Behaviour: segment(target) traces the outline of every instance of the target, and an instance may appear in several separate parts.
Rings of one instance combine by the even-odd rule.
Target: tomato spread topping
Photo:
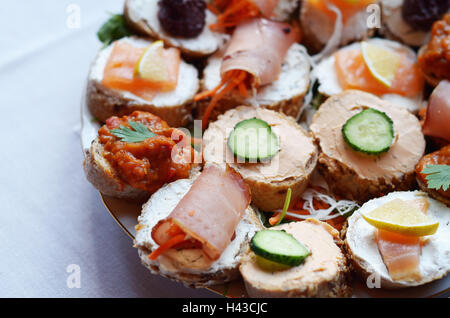
[[[118,117],[114,116],[106,120],[106,124],[99,129],[99,137],[100,143],[104,145],[104,156],[117,172],[121,180],[135,188],[153,193],[166,183],[183,178],[188,178],[194,153],[190,145],[189,138],[178,129],[169,127],[167,123],[158,117],[149,113],[139,111],[135,111],[129,116]],[[130,122],[143,124],[149,130],[152,137],[147,138],[137,142],[127,141],[126,139],[117,137],[114,133],[118,129],[123,129],[126,127],[132,130]]]
[[[421,69],[426,75],[433,77],[439,80],[442,79],[450,79],[450,13],[445,15],[443,19],[434,23],[432,28],[431,39],[423,53],[419,55],[418,62]]]
[[[427,185],[428,183],[426,179],[426,175],[421,172],[426,166],[431,165],[450,165],[450,145],[449,145],[442,148],[441,150],[433,152],[425,156],[421,159],[416,167],[416,175],[418,179],[422,182]],[[442,188],[437,190],[436,190],[439,194],[446,198],[450,198],[450,188],[446,192]]]

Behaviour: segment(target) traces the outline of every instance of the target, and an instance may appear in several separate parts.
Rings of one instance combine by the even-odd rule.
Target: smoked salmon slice
[[[217,166],[208,166],[194,182],[190,189],[166,219],[159,222],[152,230],[152,237],[158,245],[162,245],[181,233],[185,233],[187,238],[193,238],[201,243],[203,252],[212,260],[217,260],[232,240],[236,228],[250,202],[250,192],[240,175],[230,168],[224,169]]]
[[[397,70],[393,81],[391,87],[388,87],[378,81],[371,73],[364,60],[361,48],[358,49],[350,49],[337,51],[335,54],[335,67],[339,83],[343,89],[357,89],[372,93],[376,95],[392,94],[393,93],[408,97],[412,97],[416,96],[423,91],[424,84],[424,80],[415,60],[398,51],[401,56],[400,64]]]
[[[310,4],[320,11],[327,15],[329,18],[334,20],[336,18],[336,14],[328,8],[327,4],[333,5],[341,11],[342,17],[344,24],[348,20],[355,14],[360,11],[365,9],[368,5],[377,2],[373,0],[347,1],[339,0],[307,0]]]
[[[422,242],[422,238],[420,237],[407,236],[379,229],[376,230],[376,240],[379,251],[388,270],[390,277],[394,280],[416,281],[421,279],[419,266]],[[426,214],[427,209],[429,204],[427,198],[418,198],[419,199],[405,201],[410,205]]]
[[[168,82],[156,83],[140,78],[135,75],[135,68],[140,58],[147,48],[143,47],[136,47],[125,41],[118,41],[113,44],[112,50],[104,70],[102,84],[110,88],[126,91],[149,101],[153,99],[158,92],[166,92],[175,89],[177,85],[179,64],[180,64],[180,53],[177,49],[171,48],[163,50],[168,77]]]
[[[412,281],[421,279],[419,268],[420,255],[421,251],[420,237],[412,237],[399,234],[378,229],[376,235],[377,245],[384,262],[389,272],[390,277],[394,280],[401,280]]]

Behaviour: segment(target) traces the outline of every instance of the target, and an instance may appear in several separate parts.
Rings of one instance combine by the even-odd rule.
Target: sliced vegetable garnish
[[[102,25],[97,34],[98,39],[106,46],[110,44],[114,41],[130,35],[132,34],[127,27],[123,15],[117,14],[116,15],[112,15],[110,19]]]
[[[150,254],[149,254],[148,258],[152,260],[156,260],[159,256],[172,247],[184,241],[186,236],[186,234],[182,233],[184,234],[179,234],[174,236],[171,238],[166,242],[160,246]]]
[[[288,188],[284,204],[282,212],[278,215],[276,216],[278,219],[274,225],[277,225],[281,223],[281,222],[284,218],[289,207],[291,200],[292,192],[291,188]]]
[[[388,202],[372,211],[362,214],[362,217],[370,224],[379,229],[409,236],[425,236],[435,234],[440,223],[432,219],[412,205],[400,199],[395,199]]]
[[[365,62],[370,72],[376,79],[387,87],[391,87],[401,60],[401,58],[399,54],[389,49],[363,41],[361,44],[362,54]]]
[[[274,156],[280,150],[278,138],[267,122],[257,118],[253,118],[245,120],[238,123],[230,134],[228,140],[228,146],[236,156],[252,162],[268,160]]]
[[[427,186],[430,189],[434,189],[439,190],[441,187],[445,191],[449,190],[450,184],[450,165],[428,165],[422,170],[422,174],[426,174]]]
[[[366,154],[375,155],[388,151],[394,140],[394,128],[392,119],[385,113],[372,108],[368,108],[351,117],[343,126],[342,129],[343,137],[346,143],[353,149]]]
[[[130,125],[132,129],[128,127],[124,126],[111,130],[111,133],[115,136],[121,139],[121,141],[133,143],[141,142],[149,138],[157,136],[146,127],[146,126],[139,122],[129,121],[129,125]]]
[[[135,74],[144,79],[154,82],[164,82],[168,81],[168,73],[165,60],[164,53],[164,42],[160,40],[154,42],[148,47],[140,58],[137,64],[136,63]]]
[[[265,229],[267,230],[258,231],[253,237],[250,243],[250,249],[257,255],[265,259],[273,262],[290,266],[297,266],[301,264],[310,253],[306,247],[295,238],[295,237],[283,230],[277,230]]]

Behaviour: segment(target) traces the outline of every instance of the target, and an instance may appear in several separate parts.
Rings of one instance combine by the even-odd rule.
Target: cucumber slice
[[[272,230],[268,229],[266,230],[258,231],[253,237],[250,243],[250,249],[257,255],[270,261],[289,266],[299,266],[309,254],[308,249],[290,234],[283,230]]]
[[[394,129],[392,119],[385,113],[372,108],[368,108],[353,116],[343,125],[342,130],[343,137],[346,143],[353,149],[359,152],[371,155],[377,155],[389,150],[394,140]]]
[[[244,159],[247,161],[264,161],[269,159],[276,155],[280,148],[278,138],[268,123],[255,117],[250,119],[244,120],[236,124],[228,139],[228,146],[234,154],[236,156]]]

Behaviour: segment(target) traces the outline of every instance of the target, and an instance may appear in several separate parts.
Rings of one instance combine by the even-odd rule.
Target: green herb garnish
[[[429,189],[434,189],[438,190],[442,187],[443,191],[447,191],[450,185],[450,165],[428,165],[420,172],[426,175],[427,185]]]
[[[111,133],[115,136],[122,139],[120,141],[128,142],[132,143],[141,142],[149,138],[156,136],[157,135],[149,130],[146,126],[141,123],[131,121],[128,122],[132,129],[128,127],[124,126],[111,130]]]
[[[126,25],[123,15],[117,14],[111,16],[109,20],[104,23],[97,33],[98,39],[106,46],[110,44],[114,41],[130,35],[132,34]]]
[[[287,193],[284,204],[283,209],[281,213],[281,216],[277,223],[274,225],[277,225],[281,223],[285,216],[289,206],[291,200],[291,196],[292,192],[291,188],[288,188]]]

